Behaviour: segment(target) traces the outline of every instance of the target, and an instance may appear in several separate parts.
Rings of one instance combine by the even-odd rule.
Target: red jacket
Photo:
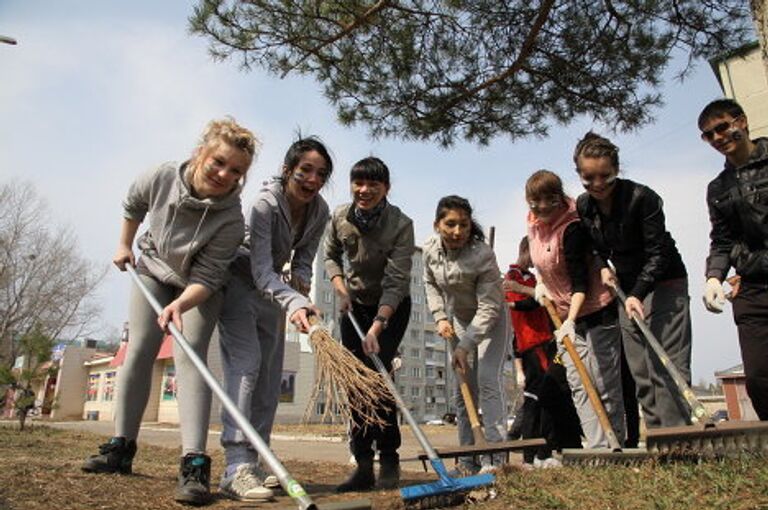
[[[553,335],[550,321],[546,311],[542,306],[530,311],[520,311],[510,307],[510,315],[515,336],[515,349],[518,354],[525,352],[552,339]],[[512,280],[532,288],[536,286],[536,278],[532,273],[516,264],[511,264],[504,279]],[[507,303],[522,301],[530,296],[513,292],[506,292],[506,299]]]

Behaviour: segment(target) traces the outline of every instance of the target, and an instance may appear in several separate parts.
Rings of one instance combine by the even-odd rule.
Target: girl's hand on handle
[[[450,322],[446,319],[441,319],[437,324],[437,332],[443,339],[449,340],[455,336],[455,332]]]
[[[637,317],[640,320],[644,320],[644,310],[642,302],[638,298],[634,296],[628,296],[625,303],[625,310],[629,318]]]
[[[296,328],[296,329],[302,333],[308,333],[310,327],[309,316],[315,315],[321,318],[322,314],[319,308],[314,305],[311,305],[307,308],[300,308],[292,314],[289,320]]]
[[[113,263],[117,266],[120,271],[126,271],[126,264],[130,264],[132,267],[135,267],[135,258],[133,253],[130,247],[122,245],[120,245],[117,250],[113,258]]]
[[[177,300],[175,300],[165,307],[158,318],[158,323],[161,329],[167,333],[169,332],[168,326],[171,321],[180,332],[184,331],[183,330],[182,315],[183,313],[181,305]]]

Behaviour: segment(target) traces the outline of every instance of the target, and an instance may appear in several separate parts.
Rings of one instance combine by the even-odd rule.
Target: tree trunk
[[[751,9],[756,28],[761,51],[761,55],[766,75],[768,77],[768,17],[766,17],[766,3],[768,0],[750,0]]]

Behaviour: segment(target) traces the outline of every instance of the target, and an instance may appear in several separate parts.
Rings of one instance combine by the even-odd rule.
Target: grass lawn
[[[615,509],[639,510],[718,509],[768,509],[768,464],[764,459],[753,458],[703,464],[661,464],[647,463],[633,467],[569,468],[550,470],[522,471],[514,467],[507,467],[499,474],[495,490],[498,497],[473,504],[467,503],[464,508],[489,510],[578,509],[592,510]],[[15,424],[9,422],[0,427],[0,510],[73,509],[188,509],[172,501],[178,462],[178,449],[154,447],[141,450],[134,463],[135,476],[95,475],[80,472],[80,464],[104,439],[94,435],[54,429],[36,425],[29,431],[19,432]],[[346,476],[349,467],[333,463],[289,462],[285,465],[322,507],[322,502],[346,499],[369,498],[376,510],[391,510],[403,507],[397,491],[383,491],[341,496],[333,494],[333,487]],[[281,496],[277,501],[257,506],[264,509],[297,508],[286,496]],[[217,498],[211,508],[256,508],[256,506]],[[404,485],[422,484],[435,476],[408,473]],[[218,452],[214,457],[213,484],[218,482],[223,460]]]

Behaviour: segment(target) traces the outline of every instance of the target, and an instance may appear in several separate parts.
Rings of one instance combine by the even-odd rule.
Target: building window
[[[415,293],[411,295],[413,303],[418,304],[422,304],[423,302],[423,298],[421,294],[419,293]]]
[[[418,322],[422,322],[422,313],[419,311],[412,311],[411,315],[411,319],[414,321]]]
[[[411,396],[416,397],[420,396],[420,387],[416,386],[412,387],[411,388]]]
[[[410,371],[411,378],[412,377],[417,378],[421,376],[421,368],[419,367],[412,367]]]
[[[171,363],[165,364],[162,383],[162,401],[172,401],[176,399],[175,364]]]
[[[295,377],[295,372],[283,372],[281,382],[281,387],[280,391],[279,402],[294,403]]]
[[[320,416],[324,415],[325,411],[325,403],[323,402],[316,402],[315,414]]]
[[[433,377],[435,376],[435,372],[434,367],[428,367],[430,366],[426,367],[425,368],[425,376],[428,377]]]
[[[417,359],[420,358],[421,352],[420,354],[420,349],[416,348],[411,348],[410,352],[410,356]]]
[[[333,298],[332,293],[332,291],[323,291],[323,302],[327,304],[333,303],[332,302]]]
[[[410,331],[410,335],[412,339],[416,339],[417,341],[420,337],[420,334],[418,330],[413,329],[411,330]]]
[[[324,268],[323,273],[323,279],[326,281],[330,281],[327,271]]]
[[[88,377],[88,383],[87,390],[86,401],[96,401],[98,396],[98,391],[101,375],[102,374],[90,374]]]
[[[114,392],[116,376],[116,371],[111,371],[104,374],[104,382],[102,390],[102,401],[112,401],[114,398]]]

